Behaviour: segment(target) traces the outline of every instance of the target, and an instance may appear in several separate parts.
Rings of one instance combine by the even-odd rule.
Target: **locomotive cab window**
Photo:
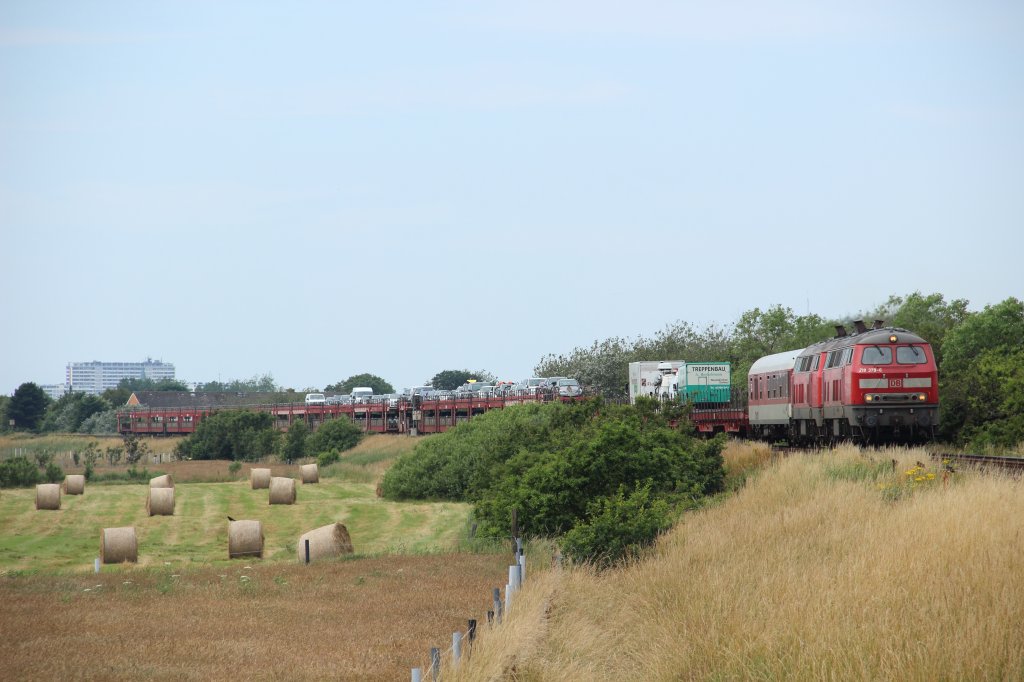
[[[927,358],[924,349],[918,346],[901,346],[896,348],[896,359],[899,364],[923,364],[927,362]]]
[[[892,360],[892,348],[885,346],[869,346],[864,349],[861,360],[862,364],[869,365],[884,365],[891,364]]]

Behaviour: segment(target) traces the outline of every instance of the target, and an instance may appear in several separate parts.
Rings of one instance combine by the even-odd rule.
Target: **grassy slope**
[[[913,468],[921,452],[874,454],[874,461],[848,449],[834,454],[794,456],[770,464],[722,503],[686,517],[660,544],[655,555],[629,568],[596,575],[587,570],[533,571],[531,581],[518,597],[511,622],[499,631],[483,632],[470,664],[446,679],[484,679],[514,674],[523,680],[816,679],[931,680],[944,679],[1023,679],[1024,671],[1024,585],[1019,578],[1024,552],[1020,531],[1024,510],[1024,484],[1001,473],[957,473],[946,486],[936,466],[930,464],[933,480]],[[745,452],[735,459],[749,463],[765,456]],[[900,461],[896,472],[887,464],[892,455]]]

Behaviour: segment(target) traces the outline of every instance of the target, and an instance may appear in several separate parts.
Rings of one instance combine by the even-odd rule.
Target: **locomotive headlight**
[[[924,393],[920,393],[922,394],[918,394],[917,398],[921,401],[925,401],[927,399],[927,395]]]
[[[897,337],[895,334],[891,334],[893,335],[890,335],[889,340],[890,343],[896,343],[897,341]]]
[[[869,394],[866,394],[865,397],[865,401],[868,402],[872,402],[873,400],[873,396]]]

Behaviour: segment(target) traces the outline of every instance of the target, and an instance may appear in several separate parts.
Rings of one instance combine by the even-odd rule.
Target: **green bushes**
[[[651,544],[659,534],[670,528],[674,520],[670,506],[666,500],[652,497],[650,483],[638,487],[626,498],[624,486],[613,496],[600,498],[590,505],[588,512],[588,520],[579,522],[565,535],[562,548],[566,556],[577,561],[589,561],[600,567],[606,567],[637,554],[641,549]]]
[[[337,463],[340,459],[340,455],[337,450],[329,450],[331,451],[322,452],[317,455],[317,465],[322,469],[332,464]]]
[[[359,444],[364,435],[362,429],[350,419],[342,417],[326,421],[309,437],[308,452],[315,454],[325,453],[332,450],[343,452],[352,448]]]
[[[23,456],[17,456],[0,462],[0,487],[7,488],[14,487],[31,486],[39,483],[41,478],[39,468]]]
[[[383,478],[383,496],[395,499],[448,499],[474,502],[479,535],[496,537],[508,534],[513,509],[517,510],[518,527],[525,536],[560,535],[574,531],[571,547],[581,557],[609,556],[616,560],[653,539],[665,526],[671,504],[692,500],[723,489],[722,440],[698,441],[688,430],[671,427],[665,417],[647,406],[609,405],[598,400],[569,405],[558,403],[513,407],[487,413],[417,446],[415,451],[396,462]],[[620,539],[595,554],[590,545],[604,542],[611,533]],[[639,519],[623,522],[626,513],[642,512]]]
[[[255,461],[274,452],[277,444],[278,434],[273,425],[273,418],[271,414],[241,410],[233,410],[216,413],[202,420],[197,426],[194,434],[181,441],[177,446],[175,452],[180,459],[232,459]]]

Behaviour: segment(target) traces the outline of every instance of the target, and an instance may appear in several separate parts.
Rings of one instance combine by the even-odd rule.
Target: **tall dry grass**
[[[959,472],[944,484],[940,467],[926,459],[922,451],[893,451],[864,455],[852,447],[832,452],[775,459],[724,503],[687,515],[648,559],[623,569],[599,574],[585,568],[533,575],[512,615],[508,632],[483,632],[472,659],[449,679],[606,680],[750,679],[757,680],[849,679],[898,680],[1024,679],[1024,536],[1024,485],[1002,473]]]

